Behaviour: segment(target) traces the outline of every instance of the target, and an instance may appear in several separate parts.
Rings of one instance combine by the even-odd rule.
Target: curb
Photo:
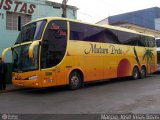
[[[12,92],[21,91],[26,89],[28,88],[18,88],[16,89],[11,89],[1,90],[0,93],[7,93]]]

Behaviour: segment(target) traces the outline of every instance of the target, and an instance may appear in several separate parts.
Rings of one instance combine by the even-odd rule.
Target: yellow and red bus
[[[84,23],[80,21],[63,18],[53,17],[48,17],[31,22],[23,26],[21,31],[14,46],[8,48],[3,51],[2,56],[4,61],[5,54],[8,50],[12,50],[13,60],[13,66],[12,81],[13,85],[19,86],[40,88],[43,87],[47,87],[63,85],[68,85],[72,89],[77,89],[81,87],[83,83],[100,80],[123,77],[132,76],[132,79],[145,78],[147,74],[155,72],[157,69],[157,56],[155,42],[155,37],[148,35],[139,33],[128,29],[107,25],[98,25],[94,24]]]

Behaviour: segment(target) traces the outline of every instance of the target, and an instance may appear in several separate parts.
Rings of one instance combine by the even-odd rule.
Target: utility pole
[[[67,16],[67,4],[68,0],[63,0],[62,3],[62,17],[66,18]]]

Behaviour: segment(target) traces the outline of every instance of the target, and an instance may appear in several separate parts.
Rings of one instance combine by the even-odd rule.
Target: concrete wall
[[[160,31],[160,18],[156,18],[155,21],[155,29]]]
[[[1,57],[1,53],[4,48],[12,46],[14,44],[17,37],[19,33],[19,31],[17,30],[6,30],[6,13],[7,11],[12,12],[24,14],[28,14],[32,16],[32,20],[33,20],[44,17],[51,16],[56,16],[61,17],[62,13],[62,8],[58,8],[52,7],[55,6],[59,6],[61,7],[61,4],[58,3],[48,2],[44,0],[0,0],[0,55]],[[67,17],[72,19],[76,19],[77,17],[77,8],[73,6],[68,6],[67,13]]]

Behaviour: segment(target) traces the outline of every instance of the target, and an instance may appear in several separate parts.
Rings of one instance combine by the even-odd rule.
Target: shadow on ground
[[[49,94],[47,95],[52,94],[59,94],[68,92],[73,91],[78,91],[76,90],[69,90],[68,86],[59,86],[55,87],[43,88],[38,89],[28,88],[24,90],[19,91],[19,93],[24,94],[32,94],[41,95],[45,94],[43,95]],[[97,81],[93,82],[85,83],[83,87],[77,90],[89,89],[94,87],[103,86],[114,84],[118,84],[122,82],[132,82],[136,80],[133,80],[129,77],[125,78],[120,78],[112,79]],[[146,78],[142,79],[137,79],[140,80],[146,80]],[[147,78],[149,78],[152,76],[147,76]],[[156,74],[157,76],[157,73]]]

